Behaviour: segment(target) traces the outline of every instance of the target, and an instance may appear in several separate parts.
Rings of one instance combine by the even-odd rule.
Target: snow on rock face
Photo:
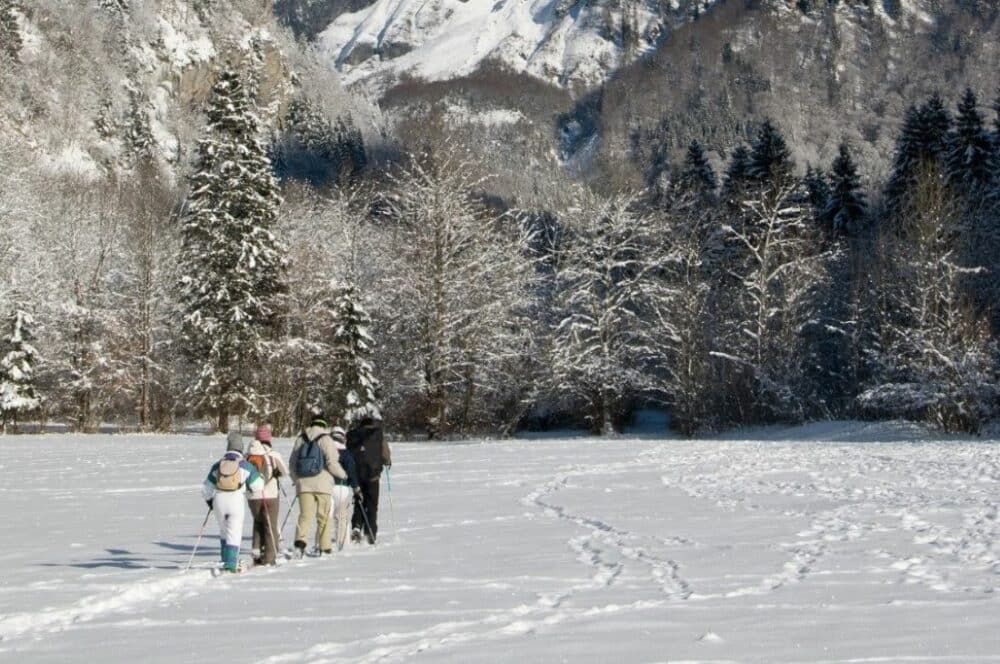
[[[490,61],[506,69],[523,72],[562,86],[592,85],[601,82],[611,72],[653,48],[664,31],[689,15],[674,3],[664,8],[650,0],[604,0],[596,2],[565,0],[433,0],[429,3],[415,0],[378,0],[374,5],[357,12],[341,15],[318,39],[348,84],[373,77],[387,82],[404,73],[428,80],[444,80],[468,74]]]

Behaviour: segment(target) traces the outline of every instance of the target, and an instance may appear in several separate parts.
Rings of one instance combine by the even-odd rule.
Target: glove
[[[211,509],[215,506],[214,505],[213,500],[209,499],[205,501],[208,508]]]
[[[360,503],[364,503],[364,499],[363,496],[359,487],[355,487],[354,490],[354,494],[357,499]]]

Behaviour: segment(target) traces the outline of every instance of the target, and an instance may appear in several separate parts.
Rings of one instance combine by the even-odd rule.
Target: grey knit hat
[[[227,451],[234,451],[243,452],[243,448],[242,437],[239,431],[231,430],[227,436]]]

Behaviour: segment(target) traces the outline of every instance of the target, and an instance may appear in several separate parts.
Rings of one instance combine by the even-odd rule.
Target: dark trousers
[[[278,537],[278,530],[279,498],[272,498],[265,500],[248,500],[249,506],[253,519],[253,548],[260,550],[260,559],[262,564],[274,564],[276,559],[277,544],[273,539]],[[263,508],[266,502],[266,510]],[[270,521],[270,527],[268,523],[268,517]]]
[[[380,479],[376,478],[371,480],[361,481],[360,486],[363,501],[363,505],[356,495],[351,528],[363,531],[373,543],[377,535],[378,527],[377,522]],[[371,527],[371,532],[369,533],[365,521],[366,514]]]

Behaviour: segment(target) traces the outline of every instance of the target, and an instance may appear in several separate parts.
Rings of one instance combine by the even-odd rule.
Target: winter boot
[[[351,538],[352,543],[356,543],[356,544],[361,542],[361,531],[357,528],[352,529]]]
[[[306,546],[306,542],[301,540],[296,540],[294,543],[297,558],[303,558],[305,554]]]

